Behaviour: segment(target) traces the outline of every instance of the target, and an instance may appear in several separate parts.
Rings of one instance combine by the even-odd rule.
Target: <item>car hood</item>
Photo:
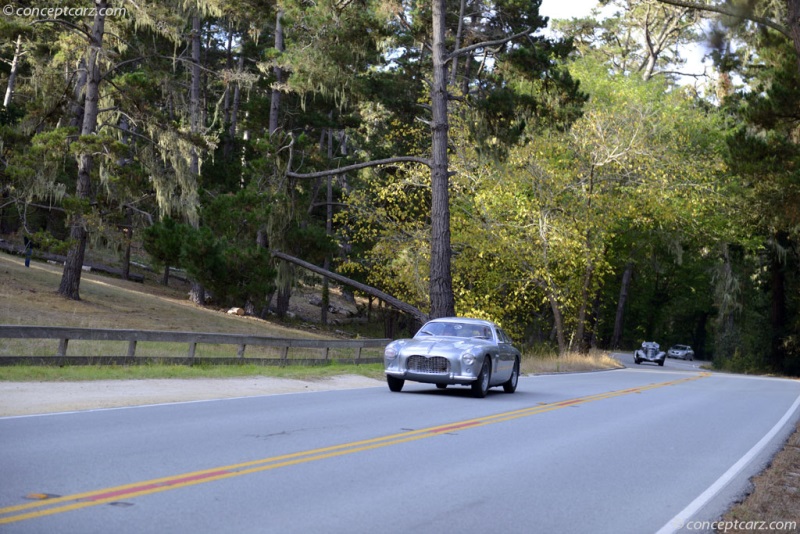
[[[484,347],[492,344],[488,341],[477,339],[465,339],[445,337],[435,337],[428,339],[415,339],[403,340],[398,342],[398,348],[404,353],[408,354],[431,355],[438,355],[451,353],[456,354],[460,354],[473,347]]]

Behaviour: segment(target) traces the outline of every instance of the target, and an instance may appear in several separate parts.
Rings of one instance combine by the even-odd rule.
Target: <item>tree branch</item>
[[[152,214],[150,214],[150,213],[137,208],[130,203],[125,203],[124,206],[125,207],[142,215],[146,218],[151,226],[154,224]]]
[[[463,56],[477,49],[500,46],[524,36],[531,34],[533,30],[529,28],[523,31],[505,38],[492,41],[487,41],[474,44],[454,51],[447,55],[446,60],[447,62],[457,57]]]
[[[42,19],[33,21],[32,24],[43,23],[51,23],[60,24],[68,28],[80,33],[86,37],[90,43],[94,44],[94,40],[91,34],[90,34],[84,29],[68,21],[60,19]]]
[[[294,264],[331,279],[349,286],[380,299],[399,310],[409,314],[421,323],[425,323],[429,319],[428,315],[424,313],[415,307],[375,288],[322,268],[284,253],[275,250],[271,251],[272,256]]]
[[[700,10],[701,11],[708,11],[720,14],[739,18],[749,20],[756,23],[764,25],[779,32],[792,41],[792,36],[788,28],[769,19],[748,14],[720,5],[710,5],[687,1],[677,0],[658,0],[659,2],[674,6]]]
[[[350,165],[343,167],[316,172],[303,174],[304,173],[287,172],[288,177],[300,179],[309,179],[320,178],[362,169],[384,165],[407,162],[417,163],[430,166],[430,162],[428,159],[411,156],[402,156],[385,159],[372,161]]]
[[[132,63],[138,62],[146,59],[151,56],[140,56],[135,58],[124,61],[114,65],[110,68],[101,76],[101,80],[103,80],[109,75],[116,70],[127,64]]]

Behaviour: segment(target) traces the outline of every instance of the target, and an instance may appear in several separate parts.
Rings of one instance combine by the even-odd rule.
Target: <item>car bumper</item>
[[[643,361],[654,363],[660,363],[664,362],[666,358],[666,354],[662,353],[661,355],[655,356],[649,356],[641,352],[636,352],[635,356],[638,360]]]
[[[477,376],[449,373],[424,373],[409,371],[390,370],[385,370],[385,375],[400,379],[414,381],[423,383],[440,384],[468,385],[474,382],[477,378]]]

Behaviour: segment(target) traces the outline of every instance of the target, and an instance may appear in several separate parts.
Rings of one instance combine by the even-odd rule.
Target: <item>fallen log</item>
[[[414,317],[421,325],[429,320],[429,316],[415,307],[371,286],[356,281],[344,276],[322,268],[300,259],[278,251],[271,251],[272,256],[296,265],[338,282],[349,286],[380,299],[389,305]]]

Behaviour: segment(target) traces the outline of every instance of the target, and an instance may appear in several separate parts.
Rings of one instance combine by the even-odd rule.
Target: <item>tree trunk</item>
[[[231,83],[227,83],[225,87],[223,99],[223,126],[227,127],[230,122],[231,87]],[[232,50],[233,32],[229,30],[228,33],[226,43],[226,69],[230,71],[233,66]],[[232,152],[228,144],[225,148],[225,154],[228,155]]]
[[[326,234],[330,239],[332,236],[333,199],[332,190],[332,176],[325,177],[326,183]],[[327,315],[330,302],[330,296],[329,279],[323,276],[322,306],[321,307],[321,324],[327,324],[328,319]],[[328,160],[331,161],[333,154],[333,138],[331,129],[327,129],[328,133],[328,145],[327,143]],[[326,255],[323,266],[324,270],[330,270],[331,260],[330,255]]]
[[[87,81],[87,77],[86,58],[82,57],[79,61],[77,67],[77,77],[73,91],[72,117],[69,123],[71,127],[81,128],[84,120],[84,108],[83,101],[85,97],[84,93]]]
[[[232,106],[230,114],[230,123],[228,132],[229,138],[228,142],[225,146],[225,150],[224,154],[226,158],[230,157],[233,151],[238,128],[238,117],[241,100],[241,92],[239,83],[235,82],[233,93]],[[238,61],[237,72],[239,73],[243,72],[244,60],[243,54],[240,50],[240,55]]]
[[[15,84],[20,62],[22,41],[22,35],[20,34],[17,38],[14,56],[12,61],[5,95],[3,104],[4,108],[8,108],[12,102],[12,98],[15,87]]]
[[[278,317],[283,318],[285,317],[289,309],[291,293],[290,285],[287,282],[277,289],[276,304],[275,310]]]
[[[466,8],[467,0],[461,0],[460,3],[458,24],[455,39],[454,49],[458,50],[461,46],[463,33],[464,20]],[[455,87],[458,67],[458,59],[456,56],[452,61],[452,65],[450,71],[450,78],[449,85]]]
[[[633,262],[628,262],[623,273],[615,319],[614,329],[610,345],[611,350],[619,349],[623,333],[624,317],[624,313],[630,285],[632,278],[634,266]]]
[[[734,357],[738,349],[738,336],[736,330],[735,314],[737,307],[738,291],[730,255],[730,248],[726,242],[722,246],[722,260],[721,271],[718,276],[717,285],[715,289],[718,314],[718,328],[715,340],[715,358],[728,359]]]
[[[554,321],[554,326],[556,333],[559,355],[564,355],[567,351],[567,346],[564,329],[563,317],[557,300],[554,294],[548,290],[548,297],[553,315]]]
[[[200,64],[201,42],[201,22],[199,14],[195,13],[192,18],[191,51],[192,62],[191,67],[190,108],[191,133],[196,134],[200,132],[201,125],[200,92],[201,73]],[[205,305],[205,289],[198,281],[191,281],[190,300],[196,304]],[[192,148],[190,159],[190,173],[197,177],[199,173],[199,154],[196,148]]]
[[[705,350],[707,334],[706,335],[707,327],[707,323],[709,315],[708,312],[701,312],[698,316],[696,321],[695,330],[692,341],[692,346],[694,349],[696,359],[705,360],[706,358]]]
[[[589,347],[586,339],[586,333],[587,313],[589,305],[589,299],[594,267],[590,260],[586,267],[583,286],[581,292],[581,302],[579,307],[575,338],[574,343],[577,343],[577,350],[582,353],[588,352]]]
[[[770,278],[771,308],[770,314],[771,330],[771,347],[769,361],[774,370],[779,371],[783,370],[785,355],[784,343],[787,327],[786,278],[786,267],[777,250],[771,253]],[[775,246],[787,249],[792,247],[787,232],[780,232],[774,238],[776,242]]]
[[[131,223],[130,214],[128,214],[125,228],[123,230],[123,244],[124,250],[122,266],[122,277],[125,281],[130,279],[130,263],[132,243],[132,237],[133,227]]]
[[[96,4],[97,10],[93,23],[88,50],[87,73],[87,80],[81,136],[94,134],[97,126],[100,76],[99,54],[103,44],[106,2],[102,0]],[[70,232],[71,246],[68,251],[58,293],[67,298],[80,301],[79,289],[87,237],[86,223],[82,212],[72,215]],[[91,173],[93,165],[93,156],[89,151],[78,155],[78,175],[76,189],[76,198],[88,202],[91,197]],[[89,206],[80,206],[80,212]]]
[[[192,20],[191,49],[191,75],[190,98],[190,127],[193,134],[199,133],[201,121],[200,102],[200,91],[201,75],[200,64],[201,42],[201,22],[199,14],[194,14]],[[190,172],[195,175],[199,175],[199,155],[196,149],[192,149],[190,165]]]
[[[279,85],[283,82],[283,72],[281,68],[276,65],[273,70],[276,80],[275,82],[276,86],[271,89],[271,96],[269,118],[269,134],[273,133],[278,129],[279,119],[279,112],[281,96]],[[275,49],[282,53],[285,49],[284,42],[284,36],[282,22],[283,14],[283,10],[279,9],[276,16],[275,35]]]
[[[800,70],[800,0],[787,0],[789,28],[797,58],[798,70]]]
[[[448,144],[449,125],[448,112],[446,33],[445,17],[446,11],[446,0],[433,0],[433,81],[431,89],[432,120],[431,124],[432,140],[431,163],[431,239],[430,284],[431,317],[435,318],[455,315],[454,297],[452,283],[451,267],[449,189]]]

